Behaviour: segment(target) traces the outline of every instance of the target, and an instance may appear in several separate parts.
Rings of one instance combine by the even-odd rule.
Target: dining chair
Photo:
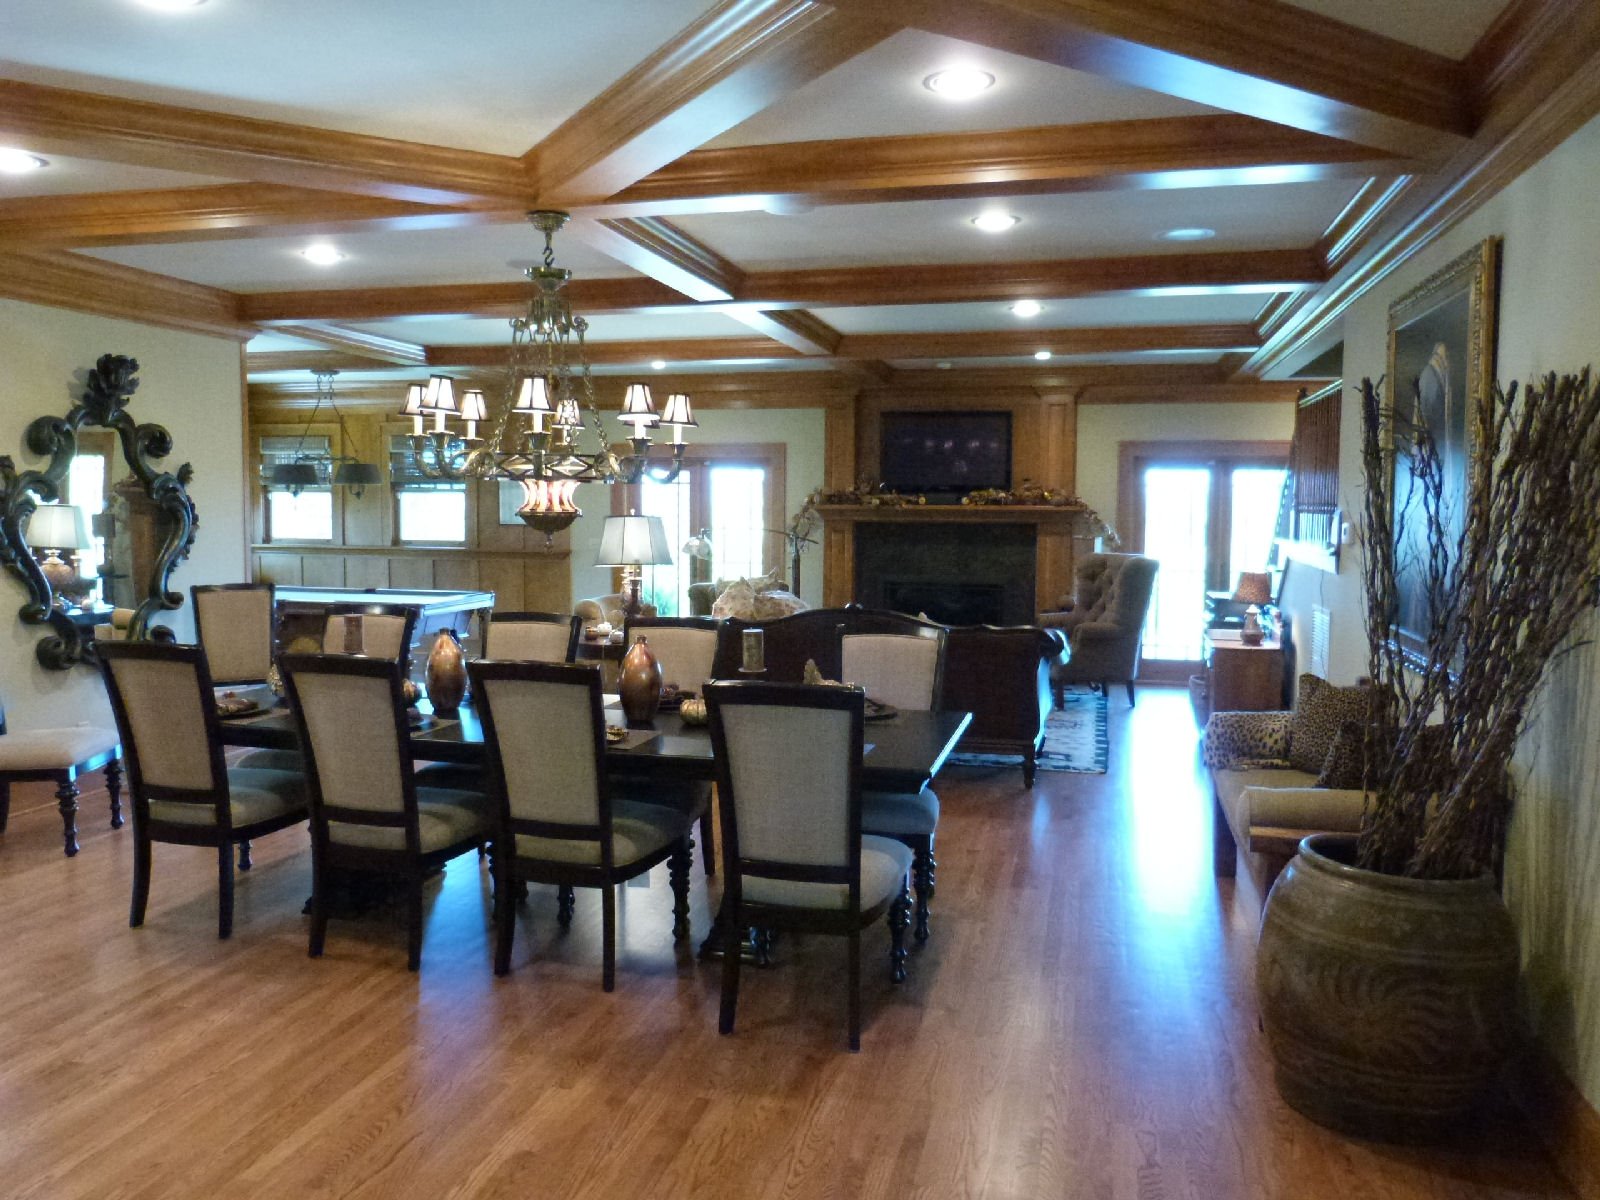
[[[861,793],[864,693],[858,688],[740,682],[712,682],[706,688],[724,843],[724,891],[719,920],[724,943],[719,1032],[733,1032],[740,979],[741,945],[746,928],[787,929],[845,935],[848,939],[849,1045],[857,1051],[860,1041],[860,938],[862,929],[886,914],[891,937],[891,979],[898,984],[906,978],[904,936],[910,909],[907,882],[912,853],[901,841],[862,833]]]
[[[559,662],[574,662],[582,621],[577,615],[543,612],[496,612],[491,614],[486,633],[483,657],[496,660]]]
[[[78,854],[77,823],[79,789],[78,778],[86,772],[102,769],[110,803],[112,829],[122,828],[122,768],[117,730],[91,724],[38,729],[7,733],[4,705],[0,703],[0,834],[4,834],[9,820],[11,786],[16,783],[43,781],[56,783],[57,806],[62,819],[64,852],[68,858]]]
[[[345,616],[361,616],[361,654],[367,657],[392,661],[408,669],[416,628],[420,615],[420,607],[412,605],[354,602],[327,605],[322,647],[325,654],[347,654]]]
[[[197,640],[205,649],[213,683],[217,685],[265,682],[272,666],[275,649],[275,589],[272,583],[237,583],[191,586],[190,591],[193,606]]]
[[[930,711],[936,707],[941,694],[946,638],[945,627],[922,623],[912,634],[845,634],[841,639],[841,677],[864,688],[867,696],[903,710]],[[913,850],[913,877],[916,900],[915,938],[920,944],[928,941],[931,903],[935,893],[936,867],[934,844],[940,812],[939,797],[926,785],[917,793],[866,792],[862,796],[862,828],[868,833],[895,838]]]
[[[307,766],[313,857],[310,957],[322,956],[329,915],[328,894],[334,873],[374,874],[398,879],[407,886],[409,971],[419,970],[423,931],[423,880],[451,859],[479,847],[492,829],[487,798],[480,792],[419,786],[415,779],[406,706],[402,692],[405,669],[388,658],[342,655],[284,655],[280,664]]]
[[[689,935],[690,816],[680,810],[635,799],[607,776],[601,674],[594,666],[481,660],[468,666],[483,723],[489,789],[498,817],[492,859],[495,873],[496,925],[495,973],[508,974],[516,921],[514,894],[518,885],[531,882],[558,886],[558,919],[564,928],[572,918],[575,886],[599,888],[602,900],[603,990],[613,991],[615,971],[615,887],[667,860],[674,899],[673,939],[683,942]]]
[[[626,623],[623,643],[632,646],[635,633],[644,633],[662,669],[664,683],[675,683],[681,691],[699,694],[713,677],[718,650],[720,621],[707,617],[636,617]],[[711,784],[707,781],[679,781],[669,784],[655,783],[651,798],[657,802],[668,802],[687,811],[698,821],[704,871],[708,877],[715,875],[716,844]]]
[[[96,648],[126,760],[134,835],[134,866],[129,926],[142,926],[148,904],[153,842],[214,847],[217,853],[219,889],[219,939],[231,936],[233,917],[234,875],[233,846],[239,845],[239,870],[249,871],[251,841],[307,819],[305,779],[296,772],[225,766],[213,686],[203,647],[145,641],[121,641]]]

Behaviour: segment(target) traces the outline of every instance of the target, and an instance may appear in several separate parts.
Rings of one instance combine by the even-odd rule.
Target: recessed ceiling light
[[[1215,236],[1215,230],[1201,227],[1184,227],[1170,230],[1161,235],[1165,240],[1184,241],[1195,241],[1208,239]]]
[[[923,85],[926,89],[944,98],[955,100],[969,99],[982,93],[994,85],[996,77],[987,71],[967,66],[954,66],[939,70],[924,78]]]
[[[980,230],[987,233],[995,234],[1008,231],[1020,223],[1020,218],[1013,214],[997,210],[989,210],[971,219],[971,223]]]
[[[1039,361],[1049,361],[1053,356],[1051,351],[1047,349],[1042,349],[1035,352],[1033,357]]]
[[[651,368],[658,371],[666,369],[667,363],[663,360],[656,359],[650,363]]]
[[[324,243],[314,243],[298,252],[308,261],[318,266],[329,266],[337,263],[345,259],[346,255],[330,244]]]
[[[25,174],[45,167],[49,164],[46,159],[17,148],[0,147],[0,172],[8,174]]]
[[[1011,307],[1011,312],[1017,317],[1026,319],[1038,316],[1042,311],[1042,306],[1037,300],[1025,299],[1015,303]]]
[[[139,5],[153,10],[167,12],[177,12],[195,8],[205,3],[207,0],[136,0]]]

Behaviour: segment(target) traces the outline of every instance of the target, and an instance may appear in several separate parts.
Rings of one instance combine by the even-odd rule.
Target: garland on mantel
[[[1120,545],[1116,533],[1095,511],[1078,498],[1060,489],[1048,488],[1025,479],[1014,489],[977,489],[960,498],[960,505],[971,507],[993,507],[1016,506],[1072,508],[1081,510],[1080,520],[1084,531],[1080,536],[1101,538],[1109,549]],[[893,508],[927,506],[926,495],[899,493],[869,479],[862,479],[852,488],[836,490],[816,489],[809,496],[796,521],[821,505],[830,505]]]

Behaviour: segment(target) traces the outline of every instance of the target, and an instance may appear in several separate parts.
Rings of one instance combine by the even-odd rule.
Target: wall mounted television
[[[880,429],[880,481],[894,491],[954,497],[976,489],[1008,489],[1011,485],[1011,413],[999,411],[952,412],[914,411],[882,413]]]

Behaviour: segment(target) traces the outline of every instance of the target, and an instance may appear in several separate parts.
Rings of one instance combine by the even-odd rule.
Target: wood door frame
[[[1173,439],[1119,442],[1117,530],[1124,550],[1143,553],[1144,505],[1143,489],[1137,484],[1144,469],[1151,465],[1203,467],[1213,471],[1238,465],[1275,465],[1287,468],[1290,442],[1277,440]],[[1214,486],[1210,490],[1207,545],[1207,589],[1226,585],[1214,578],[1221,560],[1226,557],[1229,530],[1216,517],[1226,513],[1221,491]],[[1140,679],[1155,682],[1182,682],[1202,668],[1200,660],[1141,660]]]

